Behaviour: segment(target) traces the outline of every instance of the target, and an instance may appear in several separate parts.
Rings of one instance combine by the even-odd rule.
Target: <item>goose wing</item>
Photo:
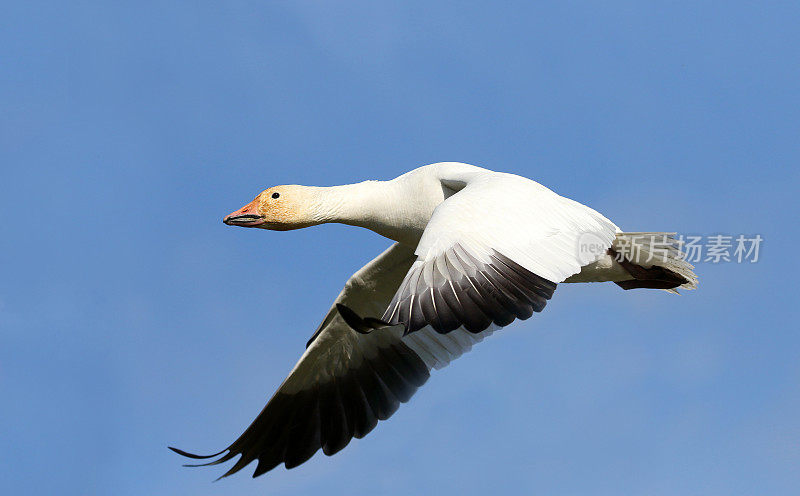
[[[382,317],[389,324],[403,324],[409,334],[430,327],[441,334],[464,328],[476,334],[493,326],[502,327],[517,319],[525,319],[542,310],[556,289],[556,284],[579,272],[582,266],[595,260],[611,246],[618,227],[599,213],[581,204],[560,196],[538,183],[519,176],[472,169],[466,172],[445,172],[440,179],[443,187],[456,192],[436,207],[415,251],[416,258]]]
[[[288,469],[300,465],[321,449],[328,456],[345,448],[353,437],[360,438],[369,433],[379,421],[387,419],[425,383],[432,368],[440,368],[470,349],[472,345],[491,333],[491,329],[479,335],[454,332],[447,336],[423,332],[403,337],[404,326],[388,326],[373,317],[382,313],[415,258],[413,249],[398,243],[388,249],[351,277],[307,345],[305,352],[271,399],[247,429],[227,448],[213,455],[201,456],[171,447],[177,453],[195,459],[214,459],[201,465],[215,465],[240,457],[222,477],[233,474],[254,461],[258,461],[253,477],[260,475],[283,463]]]

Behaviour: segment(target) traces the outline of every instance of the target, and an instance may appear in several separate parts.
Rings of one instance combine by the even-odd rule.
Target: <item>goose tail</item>
[[[694,271],[694,266],[687,261],[684,253],[681,249],[681,242],[676,237],[676,233],[660,232],[622,232],[617,234],[609,252],[615,259],[634,279],[615,282],[625,290],[639,288],[662,289],[672,293],[678,293],[677,288],[691,290],[696,289],[698,284],[698,278]]]

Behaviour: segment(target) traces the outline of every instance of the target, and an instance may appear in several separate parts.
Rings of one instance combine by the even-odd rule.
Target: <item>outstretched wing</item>
[[[533,181],[510,174],[471,171],[466,174],[444,175],[441,179],[443,185],[458,191],[443,202],[435,209],[415,252],[417,257],[385,312],[382,319],[391,324],[403,324],[409,334],[429,326],[442,334],[464,327],[471,332],[481,332],[493,325],[504,326],[516,319],[525,319],[542,310],[556,288],[556,284],[579,272],[582,266],[595,260],[580,252],[584,241],[601,256],[612,244],[617,227],[596,211],[559,195]]]
[[[213,455],[201,456],[173,448],[179,454],[198,459],[219,457],[203,465],[218,464],[241,456],[222,477],[235,473],[253,461],[259,460],[253,476],[261,475],[282,463],[288,468],[300,465],[321,449],[327,455],[332,455],[345,447],[353,437],[361,438],[371,431],[379,420],[387,419],[425,383],[432,368],[440,368],[470,349],[472,345],[491,333],[493,329],[477,335],[466,332],[454,332],[446,336],[424,331],[403,337],[403,326],[387,326],[373,317],[382,313],[415,258],[413,250],[403,245],[395,244],[351,277],[308,344],[302,357],[258,416],[239,438],[224,450]]]

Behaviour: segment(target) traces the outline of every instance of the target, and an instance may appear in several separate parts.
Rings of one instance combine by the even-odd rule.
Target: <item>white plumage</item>
[[[324,188],[291,185],[268,188],[249,204],[225,218],[226,224],[277,230],[296,229],[333,221],[368,228],[396,242],[357,272],[348,281],[308,344],[298,363],[251,426],[229,447],[214,455],[200,456],[174,449],[181,454],[195,458],[221,457],[207,464],[220,463],[242,455],[225,476],[258,459],[255,477],[283,462],[288,469],[304,462],[321,448],[328,456],[344,448],[352,437],[362,437],[387,418],[427,380],[430,370],[442,368],[503,326],[542,310],[560,282],[614,282],[624,288],[694,289],[697,282],[692,266],[684,261],[673,237],[666,233],[623,233],[616,225],[595,210],[562,196],[527,178],[449,161],[418,168],[390,181],[374,181]]]

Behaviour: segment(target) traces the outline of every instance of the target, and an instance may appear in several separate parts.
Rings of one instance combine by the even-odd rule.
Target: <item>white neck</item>
[[[315,223],[339,223],[367,228],[390,239],[407,243],[416,243],[421,235],[414,227],[419,222],[414,222],[408,206],[402,201],[403,197],[398,190],[398,185],[392,181],[367,181],[359,183],[339,186],[313,188],[312,215]]]

